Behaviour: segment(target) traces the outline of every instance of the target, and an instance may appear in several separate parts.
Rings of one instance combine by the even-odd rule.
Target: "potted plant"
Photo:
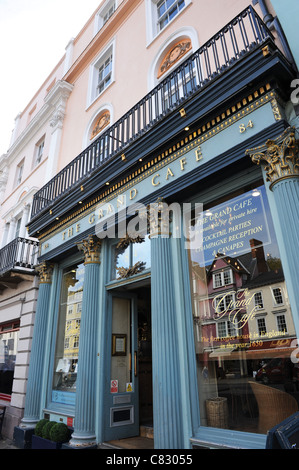
[[[70,439],[71,431],[65,424],[60,422],[50,421],[46,419],[41,419],[37,424],[34,433],[32,437],[32,449],[60,449],[63,443],[68,441]]]

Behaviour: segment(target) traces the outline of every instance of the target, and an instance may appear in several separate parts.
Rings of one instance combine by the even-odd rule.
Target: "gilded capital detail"
[[[50,284],[52,279],[53,267],[53,265],[48,263],[44,261],[45,262],[43,262],[37,266],[36,266],[35,270],[39,273],[40,283],[41,284]]]
[[[169,212],[167,204],[163,202],[163,198],[158,198],[157,202],[150,204],[149,217],[149,226],[150,238],[156,237],[161,235],[169,238],[171,235],[169,226],[171,221]]]
[[[255,148],[246,150],[245,154],[250,156],[253,162],[258,165],[262,163],[265,164],[264,168],[267,176],[266,181],[270,182],[270,188],[271,190],[274,184],[284,179],[298,177],[299,175],[299,143],[295,137],[295,128],[291,127],[285,130],[281,136],[274,140],[271,139],[267,140],[266,144]]]
[[[79,250],[84,252],[85,259],[84,264],[95,263],[100,264],[101,242],[99,238],[94,235],[90,235],[86,240],[82,240],[82,242],[78,243],[77,246]]]

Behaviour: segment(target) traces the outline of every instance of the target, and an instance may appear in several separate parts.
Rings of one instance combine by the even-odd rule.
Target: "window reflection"
[[[117,279],[126,278],[144,271],[145,270],[150,269],[151,264],[150,259],[150,240],[147,234],[146,236],[139,239],[125,240],[116,245],[115,246],[113,252],[114,254],[112,278]]]
[[[59,315],[57,333],[53,383],[52,400],[59,403],[70,404],[74,404],[74,393],[76,389],[77,368],[79,351],[79,342],[83,291],[84,271],[84,264],[78,264],[66,269],[63,273]]]
[[[255,197],[251,191],[209,209],[193,228],[201,235],[201,244],[193,245],[190,251],[190,260],[192,271],[193,315],[201,416],[201,425],[234,429],[242,431],[264,433],[298,409],[298,369],[292,353],[297,347],[296,335],[272,220],[264,187],[260,186]],[[285,403],[285,407],[278,404]]]
[[[17,351],[17,347],[19,331],[19,321],[0,325],[0,394],[9,395],[12,393],[13,380],[15,365]]]

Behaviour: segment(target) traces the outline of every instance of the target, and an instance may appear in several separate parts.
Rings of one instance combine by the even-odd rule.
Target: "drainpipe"
[[[265,3],[265,0],[252,0],[253,7],[254,5],[259,4],[262,11],[263,16],[263,20],[269,29],[275,29],[281,42],[285,55],[292,65],[297,69],[294,59],[287,40],[283,30],[277,16],[274,18],[268,9]]]

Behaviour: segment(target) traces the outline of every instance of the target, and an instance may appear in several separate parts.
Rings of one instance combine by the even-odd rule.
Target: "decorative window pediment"
[[[171,47],[163,58],[159,67],[157,77],[158,79],[165,73],[177,62],[189,51],[192,49],[192,44],[190,39],[186,38],[181,40]]]
[[[107,127],[110,123],[110,113],[108,110],[104,110],[97,116],[92,127],[92,129],[90,135],[90,140],[92,140]]]

